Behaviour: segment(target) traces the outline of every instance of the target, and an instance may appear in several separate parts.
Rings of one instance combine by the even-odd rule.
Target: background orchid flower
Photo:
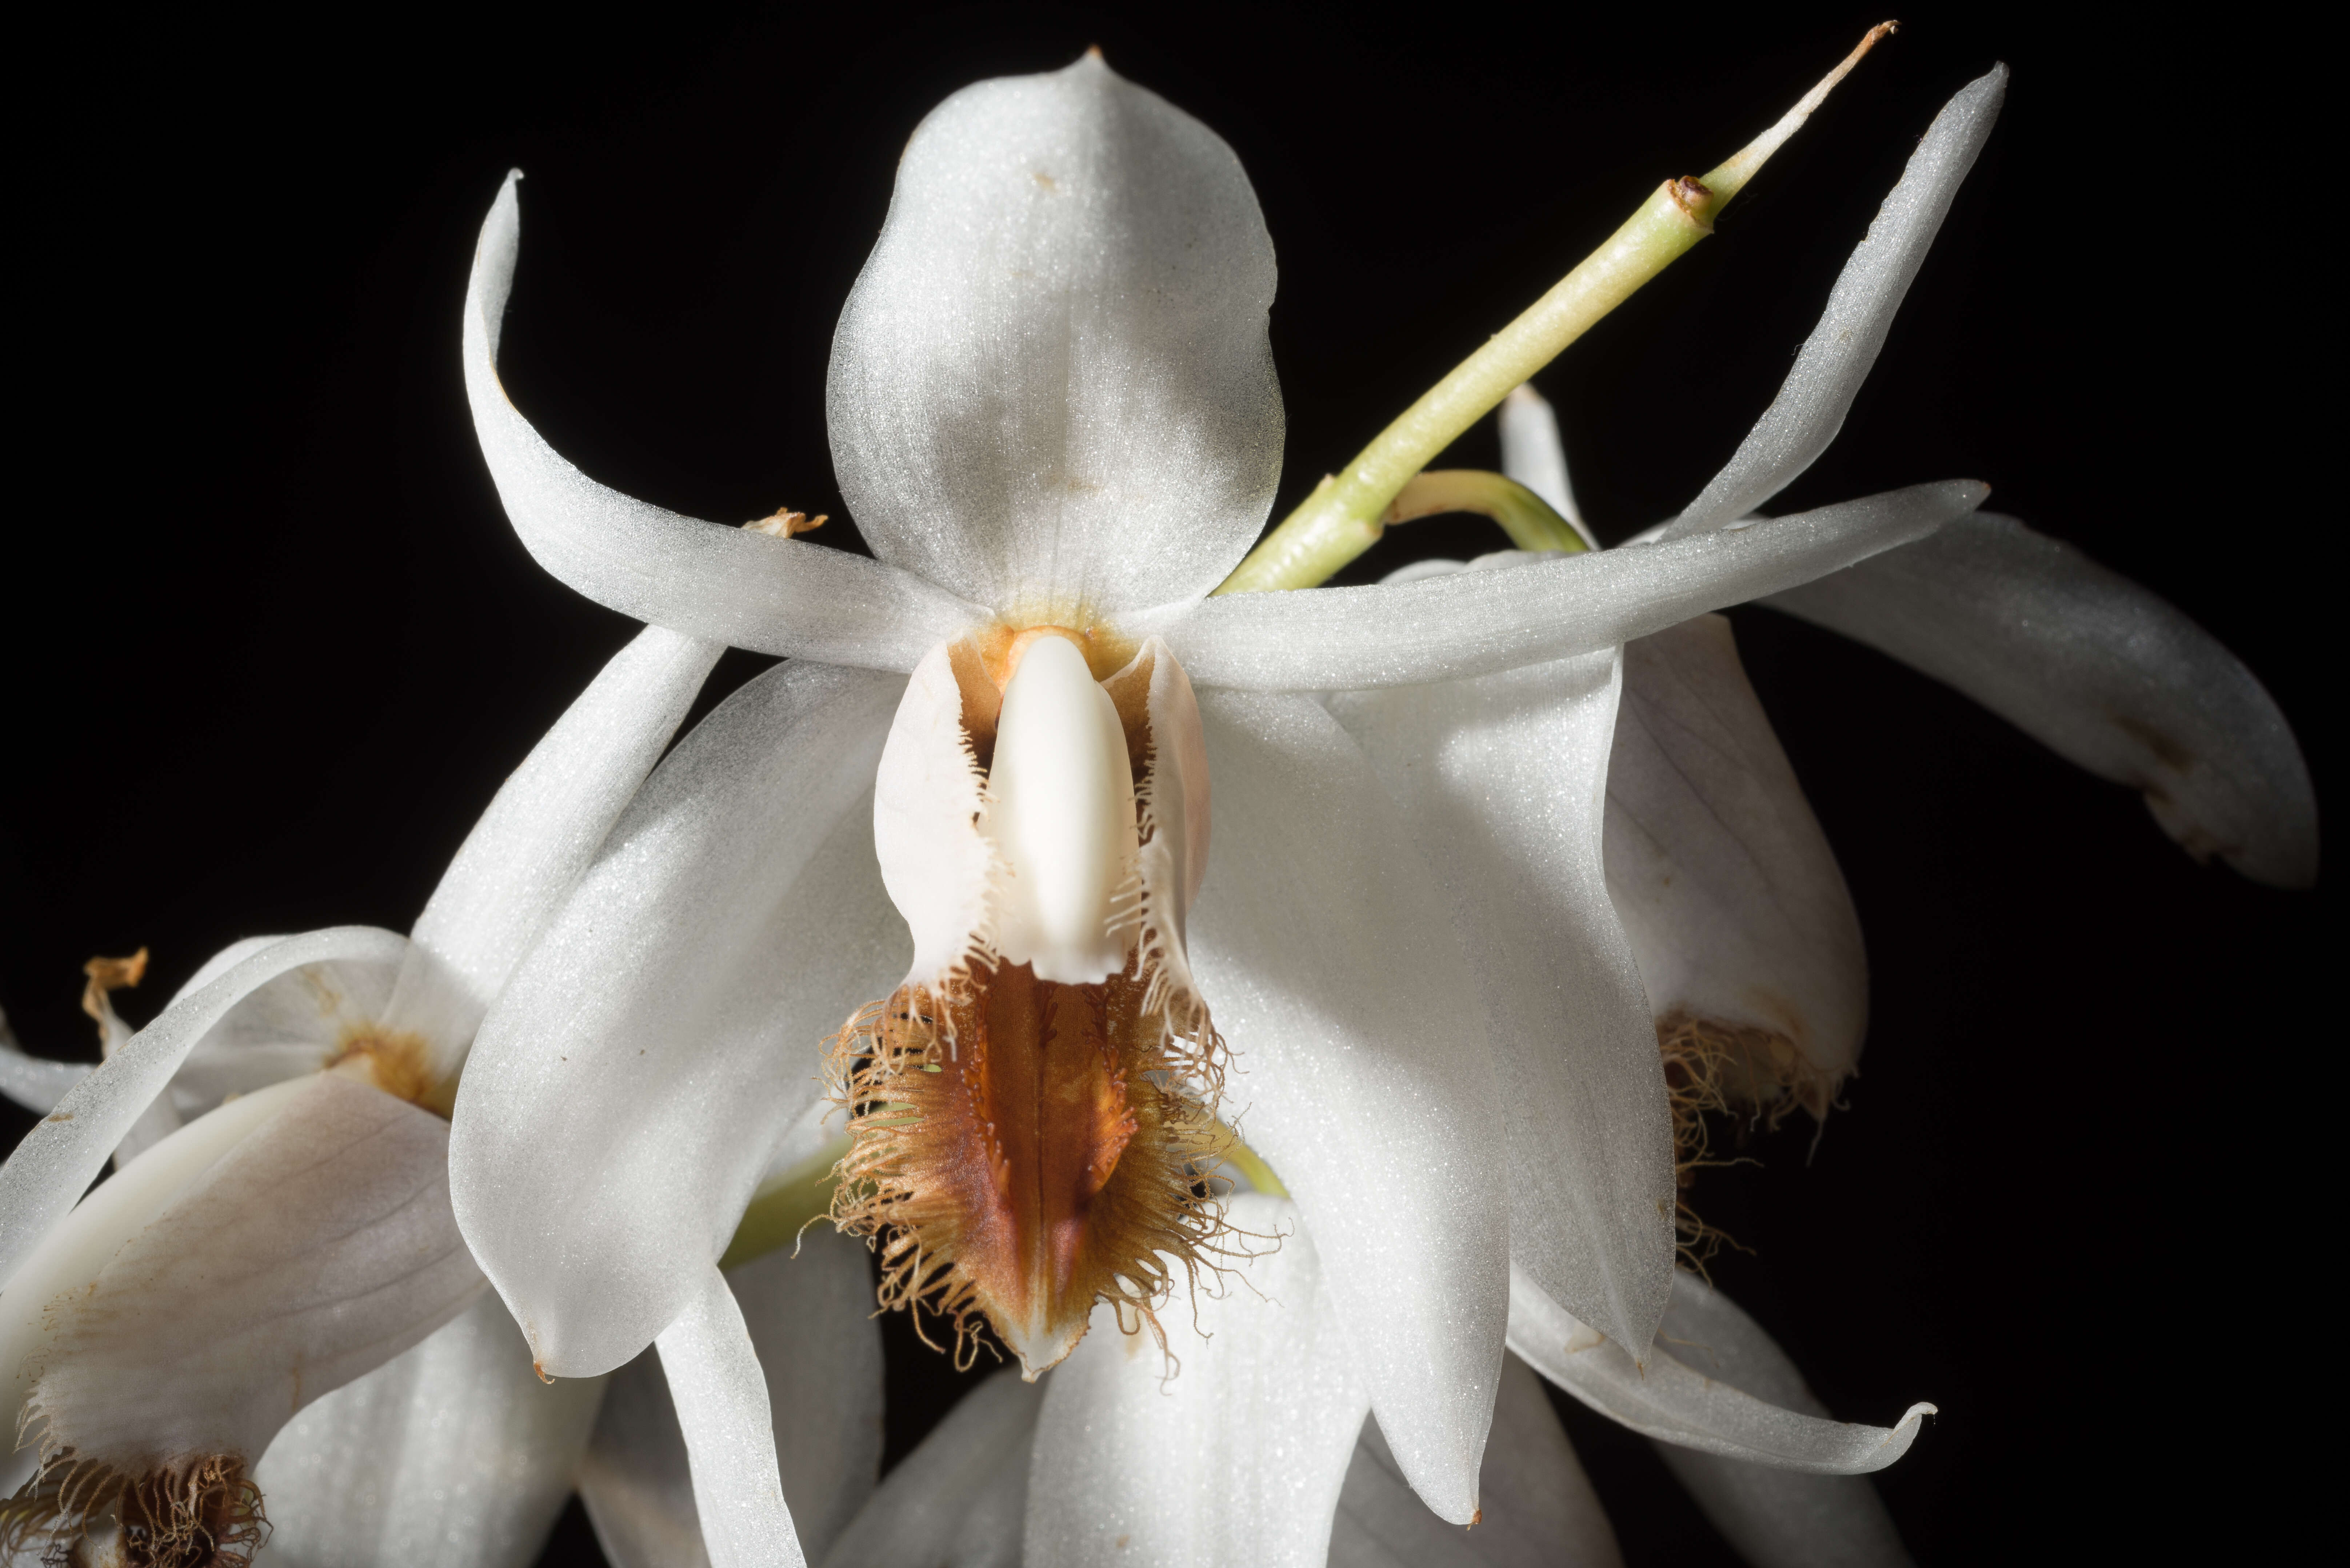
[[[557,576],[629,612],[795,658],[742,691],[665,763],[485,1025],[456,1116],[454,1198],[469,1239],[551,1373],[599,1374],[659,1338],[718,1379],[678,1405],[714,1561],[739,1561],[791,1527],[772,1482],[711,1507],[767,1431],[744,1328],[713,1265],[780,1134],[813,1100],[808,1017],[858,1012],[846,1037],[855,1134],[843,1219],[880,1234],[897,1303],[931,1293],[960,1324],[980,1312],[1035,1375],[1069,1353],[1096,1296],[1146,1314],[1166,1302],[1165,1251],[1196,1272],[1224,1233],[1180,1196],[1209,1164],[1223,1041],[1249,1081],[1248,1133],[1297,1199],[1390,1455],[1441,1516],[1470,1519],[1508,1307],[1503,1256],[1625,1345],[1645,1348],[1670,1290],[1672,1166],[1661,1071],[1598,867],[1596,810],[1613,704],[1613,645],[1782,577],[1803,580],[1970,511],[1981,487],[1931,484],[1782,521],[1465,580],[1203,600],[1261,525],[1280,422],[1263,336],[1271,250],[1244,176],[1213,134],[1089,57],[1063,72],[969,88],[933,113],[908,148],[890,218],[836,336],[830,397],[837,467],[878,561],[691,522],[598,487],[541,441],[502,393],[494,357],[519,229],[512,179],[484,225],[465,314],[466,367],[483,449],[521,537]],[[1508,826],[1580,811],[1585,826],[1526,888],[1560,913],[1463,925],[1465,967],[1430,860],[1470,864],[1443,802],[1382,782],[1389,759],[1451,746],[1468,779],[1513,776],[1509,710],[1434,712],[1426,682],[1484,677],[1526,688],[1528,738],[1570,705],[1579,749],[1489,820]],[[1996,74],[1946,111],[1860,268],[1888,313],[1997,108]],[[1046,1157],[1076,1160],[1077,1225],[1043,1295],[1016,1295],[1053,1210],[997,1219],[968,1194]],[[1087,1014],[1105,1063],[1034,1091],[1079,1119],[1012,1131],[1003,1075]],[[836,959],[837,932],[884,929],[876,880],[913,930],[903,986],[870,977],[886,941]],[[1385,689],[1351,734],[1302,691]],[[1147,1154],[1136,1221],[1114,1185]],[[1210,837],[1243,872],[1201,882]],[[1008,1225],[1002,1277],[980,1247]]]
[[[530,1380],[527,1353],[459,1237],[447,1200],[446,1112],[478,1019],[654,762],[721,649],[651,628],[612,661],[507,783],[446,872],[411,938],[362,926],[238,942],[202,968],[167,1009],[79,1077],[15,1056],[9,1091],[56,1090],[47,1118],[0,1168],[0,1352],[21,1437],[17,1496],[6,1505],[7,1544],[123,1552],[133,1561],[242,1561],[275,1530],[274,1561],[526,1563],[567,1490],[601,1388],[591,1381],[547,1394]],[[110,1152],[122,1169],[75,1203]],[[99,993],[109,1042],[120,1026]]]

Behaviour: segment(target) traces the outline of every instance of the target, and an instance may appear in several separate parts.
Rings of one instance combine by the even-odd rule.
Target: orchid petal
[[[272,1527],[265,1562],[288,1568],[529,1568],[567,1498],[604,1390],[601,1379],[561,1380],[548,1387],[533,1376],[528,1347],[501,1301],[488,1294],[415,1347],[309,1406],[278,1434],[255,1471]]]
[[[1909,1559],[1875,1488],[1864,1476],[1815,1474],[1782,1469],[1659,1440],[1658,1452],[1714,1524],[1753,1568],[1907,1568]],[[1825,1418],[1829,1415],[1782,1349],[1729,1299],[1691,1274],[1681,1273],[1659,1337],[1673,1355],[1702,1373],[1753,1397],[1798,1413]]]
[[[1834,855],[1742,668],[1729,621],[1709,615],[1627,645],[1624,691],[1608,771],[1606,847],[1608,889],[1632,943],[1654,1012],[1763,1032],[1787,1043],[1812,1070],[1800,1092],[1814,1113],[1824,1115],[1837,1082],[1856,1064],[1866,1023],[1867,970],[1858,919]]]
[[[826,546],[704,523],[627,496],[588,478],[549,446],[506,397],[495,367],[501,323],[512,286],[519,243],[518,171],[510,173],[484,223],[469,278],[463,324],[463,371],[479,444],[515,532],[538,565],[576,591],[627,616],[700,639],[784,656],[904,671],[930,647],[984,618],[984,612],[906,571]]]
[[[949,1568],[1020,1568],[1033,1438],[1047,1385],[1024,1381],[1016,1368],[1007,1367],[966,1395],[876,1490],[824,1560],[824,1568],[904,1568],[910,1563]]]
[[[1566,459],[1555,411],[1529,382],[1512,390],[1496,414],[1504,475],[1529,488],[1556,511],[1572,525],[1589,550],[1600,547],[1583,519],[1573,494]]]
[[[1603,802],[1619,684],[1613,650],[1470,680],[1336,696],[1329,707],[1364,747],[1452,898],[1496,1054],[1511,1218],[1510,1253],[1544,1289],[1641,1355],[1670,1294],[1674,1253],[1675,1174],[1667,1090],[1647,995],[1607,888],[1600,857]]]
[[[1357,746],[1320,706],[1304,698],[1201,693],[1218,854],[1191,921],[1192,968],[1233,1055],[1227,1090],[1242,1131],[1298,1200],[1371,1401],[1409,1480],[1440,1515],[1464,1524],[1475,1510],[1476,1477],[1502,1354],[1509,1224],[1500,1106],[1478,998],[1456,944],[1448,902],[1424,869],[1405,826]]]
[[[727,1272],[727,1281],[741,1309],[765,1380],[782,1486],[805,1554],[816,1561],[876,1487],[881,1447],[882,1355],[868,1252],[851,1239],[811,1230],[794,1251],[778,1251]],[[619,1568],[700,1568],[707,1563],[681,1430],[659,1362],[649,1353],[616,1372],[579,1480],[582,1495],[606,1555]]]
[[[678,1317],[663,1328],[656,1343],[690,1461],[691,1490],[712,1568],[804,1568],[805,1560],[782,1487],[766,1381],[736,1300],[713,1262],[701,1270],[692,1296]]]
[[[45,1059],[25,1053],[7,1023],[5,1011],[0,1011],[0,1093],[27,1109],[43,1116],[56,1109],[66,1094],[94,1072],[93,1064]]]
[[[397,963],[408,942],[398,934],[368,927],[343,927],[288,938],[244,960],[168,1008],[89,1076],[67,1093],[51,1114],[25,1136],[0,1171],[0,1287],[5,1284],[33,1248],[86,1192],[125,1135],[167,1085],[194,1043],[248,993],[281,973],[308,963],[337,959]]]
[[[1025,1561],[1035,1568],[1114,1562],[1139,1565],[1235,1563],[1321,1568],[1328,1554],[1332,1512],[1370,1400],[1351,1369],[1354,1357],[1330,1303],[1324,1269],[1292,1203],[1254,1194],[1233,1197],[1226,1217],[1255,1255],[1232,1261],[1226,1279],[1201,1281],[1188,1305],[1179,1301],[1159,1314],[1167,1355],[1141,1334],[1122,1334],[1114,1306],[1097,1305],[1087,1338],[1049,1380],[1034,1448],[1034,1474],[1051,1482],[1030,1489]]]
[[[1635,549],[1617,549],[1548,559],[1504,572],[1451,574],[1402,584],[1222,596],[1159,615],[1136,618],[1132,632],[1163,634],[1198,687],[1326,691],[1459,679],[1589,653],[1737,601],[1793,587],[1927,535],[1979,506],[1988,490],[1976,482],[1950,480]]]
[[[903,971],[904,934],[879,883],[866,803],[899,680],[789,662],[747,683],[683,740],[650,779],[563,910],[515,973],[483,1026],[459,1093],[452,1137],[452,1192],[468,1239],[550,1374],[590,1376],[627,1362],[688,1303],[701,1271],[723,1252],[775,1143],[817,1096],[822,1043],[859,1003],[886,993]]]
[[[1677,519],[1646,537],[1666,539],[1721,527],[1743,517],[1793,483],[1835,441],[1958,191],[1991,133],[2003,100],[2008,71],[2002,64],[1960,90],[1938,114],[1840,275],[1823,315],[1775,399],[1725,466]]]
[[[1548,1379],[1600,1413],[1652,1438],[1775,1468],[1828,1475],[1861,1474],[1887,1467],[1907,1452],[1925,1416],[1936,1412],[1930,1404],[1914,1404],[1890,1429],[1829,1420],[1753,1397],[1678,1358],[1691,1350],[1659,1338],[1644,1368],[1623,1349],[1553,1303],[1523,1271],[1512,1270],[1509,1347]]]
[[[412,943],[439,958],[473,1003],[472,1014],[452,1035],[460,1045],[468,1041],[511,971],[578,879],[681,722],[723,647],[650,626],[614,656],[501,787],[441,879],[411,934]]]
[[[48,1452],[69,1448],[77,1456],[129,1469],[189,1455],[230,1455],[255,1461],[294,1411],[415,1345],[476,1300],[484,1283],[458,1234],[447,1200],[446,1124],[429,1113],[348,1077],[320,1074],[264,1090],[187,1126],[102,1185],[26,1259],[0,1302],[0,1366]]]
[[[414,950],[408,942],[396,960],[326,960],[284,972],[250,991],[197,1041],[171,1081],[170,1100],[182,1116],[199,1116],[236,1096],[325,1067],[352,1034],[380,1023],[389,1009],[400,976]],[[284,938],[242,940],[206,962],[178,995],[188,995],[229,966]]]
[[[2286,719],[2255,676],[2214,638],[2150,591],[2010,517],[1983,514],[1919,544],[1763,602],[1866,643],[1967,694],[2088,772],[2143,791],[2159,825],[2199,860],[2215,853],[2251,879],[2289,888],[2312,885],[2319,863],[2316,808],[2310,774]]]
[[[1612,1528],[1538,1377],[1513,1355],[1505,1361],[1481,1479],[1481,1516],[1473,1529],[1464,1531],[1437,1519],[1406,1487],[1375,1421],[1366,1424],[1341,1492],[1332,1534],[1329,1568],[1620,1568],[1622,1560]]]
[[[1278,478],[1284,427],[1266,327],[1275,279],[1272,247],[1253,192],[1232,151],[1211,130],[1088,56],[1063,71],[975,83],[933,109],[905,148],[886,225],[846,306],[833,342],[827,420],[841,491],[876,556],[999,610],[1119,612],[1202,595],[1230,572],[1263,527]]]

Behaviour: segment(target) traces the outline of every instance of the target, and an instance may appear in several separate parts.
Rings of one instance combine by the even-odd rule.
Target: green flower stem
[[[1384,531],[1383,516],[1407,483],[1455,439],[1595,324],[1711,232],[1715,215],[1892,25],[1876,27],[1846,59],[1771,129],[1702,179],[1669,180],[1599,248],[1394,421],[1341,473],[1326,476],[1311,494],[1255,548],[1215,592],[1220,594],[1303,588],[1319,585],[1377,542]]]
[[[1587,547],[1571,524],[1532,491],[1502,474],[1474,470],[1424,470],[1410,479],[1389,504],[1380,522],[1386,526],[1446,513],[1482,514],[1498,522],[1516,547],[1524,551],[1577,553]]]

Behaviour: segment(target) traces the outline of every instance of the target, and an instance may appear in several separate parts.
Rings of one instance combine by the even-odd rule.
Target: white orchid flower
[[[1453,1524],[1471,1520],[1517,1295],[1586,1325],[1637,1374],[1675,1289],[1670,1113],[1647,996],[1606,887],[1600,833],[1621,643],[1919,539],[1981,502],[1980,484],[1931,484],[1750,525],[1730,516],[1643,546],[1372,588],[1208,597],[1257,536],[1276,478],[1282,415],[1265,338],[1272,250],[1245,175],[1212,132],[1090,57],[1057,74],[982,83],[947,99],[908,143],[889,221],[836,335],[828,409],[838,481],[878,560],[692,521],[600,486],[548,447],[503,394],[495,354],[520,234],[512,179],[484,223],[464,314],[467,381],[482,447],[516,529],[543,566],[589,597],[653,622],[790,658],[733,696],[665,761],[484,1023],[454,1114],[451,1189],[462,1228],[550,1375],[594,1376],[659,1344],[712,1562],[801,1560],[773,1459],[775,1411],[744,1317],[716,1264],[785,1136],[823,1095],[821,1038],[849,1016],[832,1069],[853,1118],[839,1218],[880,1241],[889,1304],[928,1303],[964,1335],[983,1321],[1032,1376],[1072,1355],[1045,1397],[1034,1452],[1066,1455],[1132,1414],[1124,1380],[1081,1370],[1156,1327],[1184,1363],[1171,1397],[1200,1425],[1119,1496],[1154,1488],[1136,1559],[1170,1561],[1222,1530],[1264,1561],[1317,1560],[1367,1410],[1395,1473]],[[1944,110],[1831,304],[1841,346],[1765,417],[1769,462],[1732,463],[1750,506],[1785,484],[1831,438],[1998,106],[1998,71]],[[1821,1469],[1866,1468],[1916,1428],[1812,1430],[1749,1399],[1709,1439]],[[1287,1351],[1239,1328],[1198,1347],[1167,1298],[1210,1270],[1280,1275]],[[1029,1551],[1090,1552],[1117,1465],[1026,1485]],[[1424,401],[1473,420],[1516,381],[1478,358]],[[1219,1216],[1201,1180],[1220,1156],[1268,1170],[1263,1198]],[[1693,180],[1659,192],[1656,219],[1692,244],[1710,190]],[[1338,516],[1367,463],[1317,491],[1316,516]],[[1283,1491],[1245,1474],[1289,1434]],[[1228,1073],[1251,1151],[1219,1124]],[[1714,1430],[1670,1398],[1657,1423]],[[954,1472],[974,1498],[1011,1483]]]
[[[1667,1060],[1686,1167],[1700,1154],[1701,1108],[1732,1108],[1773,1121],[1796,1106],[1822,1118],[1857,1064],[1867,1021],[1867,970],[1859,921],[1834,855],[1741,665],[1728,620],[1708,615],[1627,644],[1607,776],[1604,837],[1607,888],[1635,955]],[[2011,518],[1978,513],[1920,542],[1760,602],[1860,639],[1957,687],[2091,772],[2140,790],[2162,828],[2199,860],[2216,854],[2255,880],[2291,888],[2314,882],[2318,838],[2314,785],[2290,724],[2254,675],[2219,642],[2159,597]],[[1582,530],[1555,414],[1532,388],[1517,389],[1502,411],[1504,471]],[[1412,579],[1515,566],[1541,556],[1508,550],[1467,562],[1424,559],[1390,576]],[[1812,344],[1838,327],[1832,310]]]
[[[601,1386],[538,1386],[520,1336],[464,1247],[448,1202],[446,1116],[476,1023],[673,733],[722,648],[650,628],[617,656],[508,781],[459,852],[410,936],[358,927],[241,941],[209,961],[148,1027],[130,1034],[99,996],[109,1052],[96,1070],[0,1053],[0,1086],[47,1115],[0,1168],[0,1361],[21,1440],[4,1526],[6,1549],[140,1563],[242,1563],[265,1538],[276,1563],[515,1564],[528,1562],[568,1490]],[[83,1197],[110,1155],[120,1170]]]

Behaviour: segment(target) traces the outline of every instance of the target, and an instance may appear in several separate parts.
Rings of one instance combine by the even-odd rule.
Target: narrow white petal
[[[1837,280],[1823,315],[1776,398],[1727,464],[1674,522],[1652,536],[1663,538],[1721,527],[1747,515],[1793,482],[1832,443],[1885,341],[1889,327],[1960,185],[1988,139],[2002,103],[2008,73],[2002,64],[1960,90],[1937,116]]]
[[[524,952],[578,879],[681,723],[723,647],[651,626],[641,632],[608,663],[504,784],[444,873],[411,938],[447,966],[473,1002],[473,1014],[456,1039],[463,1044]]]
[[[826,546],[701,522],[634,499],[594,482],[551,448],[508,400],[496,374],[499,329],[513,281],[519,244],[518,171],[509,175],[484,224],[470,276],[462,326],[464,374],[477,439],[509,517],[526,549],[548,573],[586,597],[638,619],[696,638],[780,655],[900,671],[910,670],[926,649],[983,618],[983,612],[910,572]]]
[[[1699,1351],[1659,1336],[1644,1369],[1616,1345],[1554,1303],[1523,1272],[1512,1271],[1509,1347],[1549,1380],[1620,1424],[1657,1439],[1775,1468],[1829,1475],[1855,1475],[1887,1468],[1907,1452],[1931,1405],[1913,1404],[1891,1428],[1837,1422],[1757,1398],[1679,1358]]]
[[[1531,490],[1566,519],[1589,548],[1596,549],[1598,545],[1583,520],[1573,493],[1566,460],[1555,410],[1529,382],[1512,390],[1497,413],[1503,473]]]
[[[101,1186],[27,1261],[5,1293],[0,1371],[31,1386],[32,1424],[47,1443],[130,1469],[179,1456],[221,1454],[255,1460],[295,1411],[415,1345],[476,1300],[484,1283],[458,1234],[447,1199],[446,1125],[431,1114],[349,1078],[328,1074],[273,1086],[188,1126]]]
[[[94,1071],[91,1063],[53,1061],[26,1054],[6,1021],[5,1011],[0,1011],[0,1093],[30,1111],[45,1115],[56,1109],[63,1096]]]
[[[264,1562],[288,1568],[529,1568],[567,1498],[603,1394],[603,1379],[563,1380],[544,1386],[533,1373],[528,1347],[501,1301],[487,1293],[461,1315],[411,1350],[309,1406],[278,1434],[255,1471],[272,1528]]]
[[[660,1359],[689,1456],[693,1497],[712,1568],[803,1568],[805,1560],[780,1480],[767,1384],[736,1300],[713,1262],[703,1267],[684,1312],[658,1336]]]
[[[1347,1475],[1332,1534],[1329,1568],[1620,1568],[1622,1560],[1612,1529],[1539,1380],[1515,1355],[1505,1361],[1481,1481],[1482,1516],[1472,1529],[1463,1530],[1431,1514],[1406,1487],[1375,1421],[1367,1423]]]
[[[1125,1335],[1109,1306],[1097,1306],[1087,1338],[1049,1380],[1035,1444],[1026,1530],[1026,1562],[1034,1568],[1080,1568],[1103,1562],[1160,1568],[1244,1562],[1268,1568],[1320,1568],[1328,1554],[1332,1512],[1369,1404],[1326,1287],[1324,1268],[1293,1203],[1249,1193],[1233,1198],[1228,1218],[1261,1256],[1234,1262],[1228,1278],[1205,1280],[1188,1303],[1179,1297],[1159,1316],[1176,1376],[1148,1333]]]
[[[765,1381],[784,1494],[806,1555],[817,1561],[877,1486],[882,1434],[882,1355],[867,1250],[851,1239],[812,1229],[793,1251],[779,1251],[728,1272],[728,1281],[741,1309]],[[606,1554],[617,1568],[694,1568],[707,1563],[682,1436],[659,1358],[649,1351],[616,1373],[579,1478],[580,1491]]]
[[[2162,828],[2199,859],[2215,853],[2251,879],[2293,888],[2314,882],[2320,851],[2314,785],[2289,723],[2254,675],[2211,636],[2153,593],[2012,518],[1985,514],[1877,560],[1763,601],[1872,646],[1959,690],[2093,774],[2141,790]]]
[[[1825,1475],[1778,1469],[1662,1441],[1655,1444],[1660,1456],[1731,1544],[1756,1568],[1906,1568],[1910,1560],[1872,1483],[1863,1476]],[[1830,1416],[1782,1349],[1732,1302],[1692,1274],[1679,1274],[1662,1334],[1673,1354],[1700,1372],[1757,1398],[1821,1419]]]
[[[1856,1063],[1866,1023],[1867,971],[1859,922],[1835,858],[1741,665],[1729,620],[1708,615],[1627,645],[1624,696],[1608,766],[1606,846],[1607,882],[1659,1018],[1678,1012],[1781,1036],[1827,1080],[1825,1096]]]
[[[1617,657],[1611,651],[1468,680],[1336,696],[1330,708],[1362,743],[1446,888],[1473,969],[1501,1081],[1513,1259],[1556,1298],[1641,1355],[1671,1293],[1676,1191],[1667,1091],[1648,998],[1605,882],[1601,849],[1604,794],[1618,693]]]
[[[452,1190],[468,1239],[551,1375],[589,1376],[627,1362],[686,1305],[701,1270],[722,1253],[776,1142],[818,1096],[822,1043],[858,1004],[889,992],[904,971],[904,928],[888,906],[875,865],[867,797],[900,680],[794,661],[748,682],[683,741],[650,779],[564,909],[516,971],[484,1024],[460,1091],[452,1137]]]
[[[1544,560],[1508,571],[1459,573],[1394,585],[1223,596],[1136,620],[1132,630],[1162,634],[1199,686],[1265,691],[1317,691],[1388,686],[1469,677],[1592,652],[1743,599],[1791,587],[1924,535],[1978,507],[1988,490],[1975,482],[1950,480],[1635,549],[1617,549]]]
[[[846,306],[834,342],[827,417],[841,492],[876,555],[999,610],[1118,612],[1203,595],[1234,566],[1263,527],[1278,476],[1284,426],[1265,326],[1275,281],[1273,251],[1253,192],[1232,150],[1209,129],[1089,56],[1061,72],[980,82],[948,98],[918,128],[902,155],[887,224]]]
[[[0,1285],[5,1285],[35,1245],[79,1199],[133,1124],[165,1087],[194,1043],[244,996],[277,975],[308,963],[338,958],[398,963],[407,939],[375,928],[345,926],[289,938],[242,960],[197,991],[180,999],[60,1100],[56,1109],[21,1140],[0,1172]]]
[[[874,1492],[824,1561],[824,1568],[906,1568],[910,1563],[949,1568],[1021,1568],[1025,1501],[1031,1468],[1032,1442],[1048,1381],[1027,1383],[1014,1367],[1007,1367],[965,1396]]]
[[[1461,1523],[1471,1517],[1507,1313],[1508,1206],[1498,1092],[1477,994],[1454,938],[1451,909],[1361,751],[1320,706],[1304,698],[1209,693],[1201,703],[1211,773],[1217,857],[1191,921],[1192,966],[1233,1056],[1227,1094],[1242,1133],[1270,1162],[1300,1205],[1366,1386],[1407,1476],[1439,1514]]]

